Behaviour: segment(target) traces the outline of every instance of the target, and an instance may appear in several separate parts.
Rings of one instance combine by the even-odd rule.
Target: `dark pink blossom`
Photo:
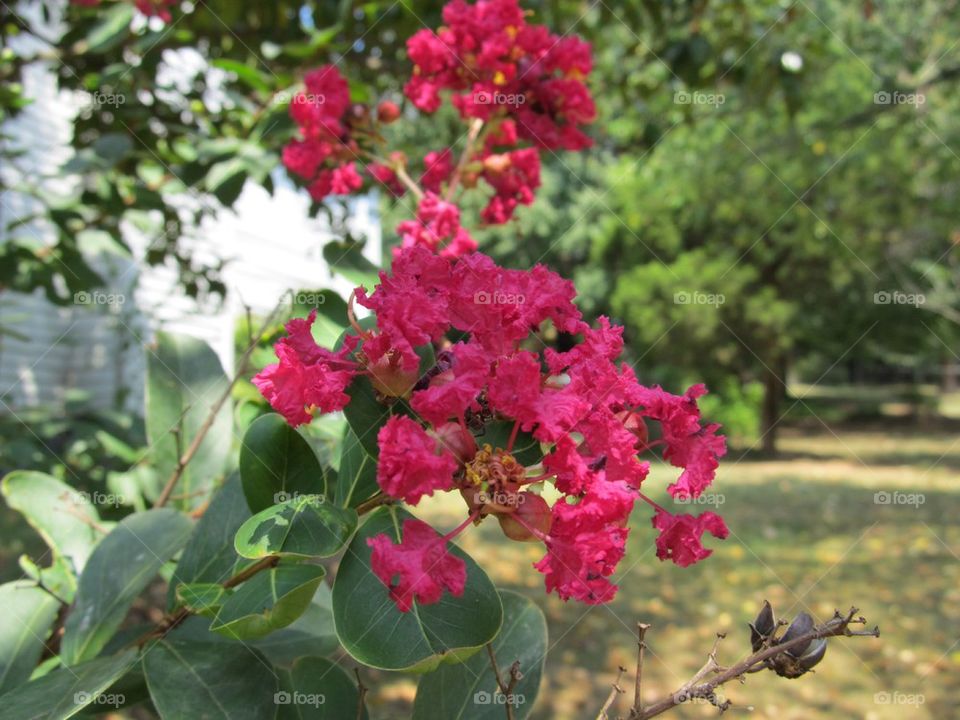
[[[657,511],[652,520],[653,526],[661,532],[656,540],[657,556],[662,560],[671,560],[680,567],[686,567],[711,555],[713,551],[702,546],[702,535],[707,532],[720,539],[724,539],[729,535],[729,531],[721,517],[713,512],[705,512],[698,516],[686,514],[673,515],[661,509]]]
[[[424,495],[432,495],[434,491],[453,489],[453,474],[457,466],[455,458],[417,423],[409,418],[395,415],[391,417],[378,433],[380,451],[377,473],[377,480],[382,490],[390,496],[403,500],[411,505],[416,505]]]
[[[401,543],[396,543],[386,534],[380,534],[367,540],[368,546],[372,548],[370,564],[372,570],[388,589],[390,596],[400,611],[407,612],[412,609],[414,601],[425,604],[438,602],[445,590],[458,597],[463,594],[466,581],[466,566],[464,560],[449,553],[446,547],[446,541],[427,524],[417,519],[406,519],[403,524]]]

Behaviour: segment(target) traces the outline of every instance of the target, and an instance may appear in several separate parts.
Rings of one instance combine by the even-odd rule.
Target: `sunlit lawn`
[[[652,623],[646,694],[651,699],[669,693],[701,666],[717,631],[728,632],[719,659],[731,663],[747,649],[746,624],[766,597],[785,616],[805,609],[821,620],[853,604],[882,629],[882,637],[834,641],[815,675],[789,681],[768,673],[751,676],[745,685],[728,686],[727,696],[736,704],[727,717],[777,718],[948,718],[960,714],[960,528],[955,521],[960,511],[960,433],[944,426],[908,430],[890,423],[829,428],[817,422],[815,429],[790,429],[782,439],[783,458],[769,461],[734,450],[723,465],[715,490],[724,496],[720,509],[733,533],[727,541],[714,543],[715,555],[695,567],[683,569],[657,561],[653,548],[654,534],[641,507],[635,515],[629,550],[619,572],[620,594],[610,606],[592,608],[543,596],[540,576],[529,565],[541,553],[536,546],[504,542],[493,522],[465,534],[461,544],[484,565],[497,584],[527,592],[547,612],[551,636],[546,679],[532,717],[555,720],[595,717],[621,664],[632,669],[635,659],[634,628],[638,620]],[[385,674],[377,699],[397,710],[413,692],[412,683]],[[923,493],[925,502],[918,506],[874,504],[875,492]],[[922,706],[886,705],[874,701],[878,693],[924,696]],[[438,524],[453,523],[456,505],[435,503],[428,512]],[[675,710],[673,717],[713,717],[718,711],[708,706]],[[657,468],[644,486],[663,488],[670,468]]]

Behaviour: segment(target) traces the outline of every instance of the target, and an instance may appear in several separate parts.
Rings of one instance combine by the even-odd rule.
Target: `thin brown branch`
[[[381,506],[393,503],[395,499],[384,493],[380,492],[358,505],[356,509],[357,514],[361,516]]]
[[[365,699],[368,689],[362,681],[360,674],[359,668],[355,666],[354,671],[357,683],[358,694],[356,720],[362,720],[363,716],[364,704]]]
[[[448,201],[450,200],[461,178],[464,169],[472,156],[474,152],[476,142],[484,126],[484,121],[479,118],[474,118],[471,122],[469,128],[465,147],[451,176],[445,195],[444,199]]]
[[[485,646],[496,681],[497,687],[505,700],[505,709],[507,720],[515,720],[511,698],[511,693],[516,681],[514,679],[514,668],[519,668],[519,662],[515,662],[511,668],[511,683],[505,684],[501,675],[494,651],[491,643],[487,643]]]
[[[736,679],[742,680],[744,676],[767,668],[771,659],[794,647],[804,647],[814,640],[833,637],[879,636],[879,628],[861,631],[851,630],[849,626],[866,623],[864,618],[856,616],[857,608],[852,608],[845,616],[838,612],[830,620],[807,633],[785,642],[766,643],[758,650],[734,665],[727,668],[720,667],[716,657],[718,646],[722,636],[718,636],[705,664],[694,676],[677,691],[640,711],[632,711],[630,720],[646,720],[661,714],[692,698],[705,698],[716,704],[715,691],[719,686]],[[723,709],[727,707],[729,703],[717,705]],[[712,673],[713,677],[707,681],[703,679]]]
[[[162,639],[172,630],[192,615],[193,611],[185,607],[166,615],[158,622],[156,626],[141,636],[131,644],[141,647],[147,642],[153,639]],[[249,579],[263,570],[275,567],[279,562],[279,556],[272,555],[263,558],[247,568],[228,579],[221,585],[226,589],[233,588]]]
[[[644,657],[646,647],[645,640],[645,636],[651,625],[637,622],[638,647],[634,694],[634,702],[629,716],[632,718],[640,714],[643,710],[642,691],[642,680]]]
[[[275,307],[265,321],[256,337],[248,346],[239,361],[236,371],[227,387],[211,407],[210,411],[185,452],[179,453],[179,428],[174,431],[178,444],[178,459],[175,467],[154,504],[155,508],[163,507],[169,500],[172,493],[189,463],[197,453],[203,441],[215,422],[220,411],[231,395],[234,388],[241,378],[246,373],[250,358],[257,345],[257,341],[272,325],[284,304],[282,299]]]
[[[626,668],[620,666],[618,670],[618,674],[616,679],[612,686],[610,693],[597,715],[596,720],[610,720],[609,712],[618,695],[623,694],[624,690],[619,685],[621,679],[624,672],[626,672]]]

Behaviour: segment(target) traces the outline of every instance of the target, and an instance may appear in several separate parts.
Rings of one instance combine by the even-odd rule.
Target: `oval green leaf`
[[[356,528],[358,520],[357,514],[353,510],[336,507],[322,496],[302,496],[271,507],[257,514],[244,523],[236,534],[235,549],[241,556],[251,559],[258,559],[271,555],[302,557],[327,557],[336,553],[345,545]]]
[[[340,565],[333,590],[333,608],[337,635],[345,649],[357,660],[369,666],[391,670],[429,671],[444,662],[460,662],[495,637],[501,626],[503,611],[496,589],[482,569],[463,551],[451,544],[448,550],[466,562],[467,580],[463,595],[458,598],[446,592],[438,603],[427,605],[416,604],[407,614],[399,611],[391,599],[386,588],[370,567],[371,550],[366,543],[368,539],[382,533],[388,534],[394,542],[398,542],[403,521],[413,516],[399,508],[383,507],[373,512],[357,533]]]
[[[335,494],[335,504],[344,507],[355,507],[379,491],[376,461],[359,440],[350,425],[345,428],[340,448],[341,454]]]
[[[412,720],[429,720],[440,717],[450,720],[502,720],[505,712],[504,705],[506,698],[500,694],[487,653],[478,653],[461,664],[445,664],[420,678],[413,713]],[[513,663],[518,660],[522,676],[511,693],[514,719],[521,720],[531,713],[540,686],[547,649],[547,626],[544,614],[531,600],[517,593],[501,590],[500,594],[504,613],[503,627],[492,645],[500,672],[506,674]]]
[[[162,720],[235,720],[239,718],[274,718],[277,711],[275,701],[278,685],[277,678],[266,659],[256,650],[235,645],[226,650],[224,644],[177,641],[167,639],[146,648],[143,658],[144,672],[152,700]]]
[[[324,568],[316,565],[283,565],[257,574],[245,582],[231,595],[227,597],[211,625],[210,630],[232,639],[253,639],[263,637],[294,622],[306,611],[325,574]]]
[[[102,696],[112,685],[135,665],[137,658],[137,650],[130,650],[119,655],[100,658],[68,668],[59,668],[2,696],[3,720],[63,720],[74,716],[96,701],[102,709],[104,700],[110,699]]]
[[[156,339],[156,345],[147,355],[146,410],[146,426],[153,464],[162,482],[172,475],[182,454],[194,440],[206,422],[213,406],[228,389],[229,383],[217,356],[207,344],[195,338],[159,332]],[[207,501],[206,491],[211,490],[224,476],[231,447],[232,435],[232,408],[229,399],[219,410],[214,421],[179,480],[171,504],[182,509],[194,509]]]
[[[163,508],[128,516],[107,535],[94,550],[79,581],[75,603],[65,623],[61,651],[64,664],[73,665],[96,656],[120,626],[134,600],[160,570],[186,543],[194,524],[188,517],[171,509]]]
[[[365,720],[369,717],[365,705],[358,715],[359,693],[354,680],[338,665],[326,659],[318,657],[306,657],[298,660],[281,680],[281,690],[277,695],[279,710],[277,720],[352,720],[356,718]]]
[[[252,512],[257,513],[274,505],[299,495],[324,495],[326,491],[326,481],[324,471],[307,441],[278,414],[270,413],[259,418],[251,424],[244,436],[240,452],[239,466],[245,497]]]
[[[0,585],[0,603],[6,620],[0,624],[0,694],[27,682],[39,661],[44,649],[44,643],[49,634],[59,607],[59,602],[47,592],[31,583],[20,581]]]

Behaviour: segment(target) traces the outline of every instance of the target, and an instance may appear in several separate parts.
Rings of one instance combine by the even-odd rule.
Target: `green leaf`
[[[379,447],[377,438],[379,430],[387,421],[391,413],[390,409],[378,401],[372,384],[363,377],[352,383],[346,391],[351,398],[343,412],[355,436],[366,450],[368,454],[375,458],[379,456]]]
[[[6,476],[2,483],[2,493],[8,505],[22,514],[28,522],[40,535],[54,554],[54,566],[62,559],[60,565],[70,573],[62,575],[62,579],[67,585],[64,589],[71,595],[75,587],[75,579],[82,571],[88,558],[99,538],[95,529],[99,521],[98,514],[86,496],[60,481],[46,474],[30,471],[15,471]]]
[[[177,641],[167,639],[152,645],[144,654],[143,661],[144,671],[152,700],[162,720],[235,720],[239,718],[274,718],[277,713],[274,696],[278,689],[277,680],[265,658],[253,648],[241,648],[235,645],[226,650],[224,644]]]
[[[242,492],[240,480],[237,474],[233,474],[213,498],[210,505],[195,527],[177,565],[171,581],[171,602],[177,586],[181,584],[206,583],[222,583],[234,574],[242,560],[234,550],[234,538],[241,525],[252,516]]]
[[[27,682],[39,661],[44,649],[44,642],[48,636],[58,611],[59,603],[53,596],[29,582],[20,581],[0,585],[0,605],[3,609],[5,620],[0,626],[0,694]]]
[[[337,634],[343,646],[355,659],[369,666],[392,670],[429,671],[444,662],[460,662],[495,637],[500,628],[503,615],[496,589],[481,568],[463,551],[451,544],[448,551],[466,561],[467,581],[463,595],[458,598],[446,592],[438,603],[427,605],[417,604],[406,614],[397,609],[386,588],[370,567],[371,550],[366,543],[368,539],[382,533],[388,534],[394,542],[399,541],[402,522],[413,516],[397,507],[382,507],[373,512],[357,533],[340,565],[333,589],[333,607]]]
[[[133,6],[124,3],[120,3],[101,13],[102,19],[90,30],[85,39],[84,46],[79,50],[94,53],[102,53],[111,49],[120,43],[128,33],[134,12]]]
[[[62,720],[73,716],[95,702],[102,707],[111,698],[102,694],[135,665],[138,651],[131,650],[119,655],[100,658],[68,668],[57,669],[2,696],[3,720]]]
[[[327,490],[324,471],[307,441],[278,414],[270,413],[259,418],[251,424],[244,436],[240,452],[239,464],[244,493],[251,511],[257,513],[276,504],[300,495],[325,495]]]
[[[355,507],[379,491],[376,461],[358,439],[352,428],[347,426],[344,431],[343,438],[340,446],[341,454],[335,494],[336,504],[343,507]]]
[[[177,585],[176,590],[176,600],[178,605],[182,606],[194,614],[206,617],[215,617],[233,591],[217,583],[192,583]]]
[[[65,624],[61,650],[62,661],[67,665],[73,665],[96,656],[121,625],[131,604],[161,568],[186,542],[192,529],[192,523],[187,517],[171,509],[163,508],[128,516],[105,537],[93,552],[80,579],[75,602]]]
[[[336,637],[332,611],[332,601],[330,585],[321,584],[305,612],[290,625],[252,643],[276,665],[289,666],[299,658],[306,656],[325,656],[340,647]]]
[[[276,567],[256,575],[245,582],[226,600],[210,627],[212,631],[233,639],[251,639],[263,637],[276,630],[291,624],[306,611],[325,574],[324,568],[314,565],[286,565]]]
[[[270,83],[266,81],[257,69],[239,61],[227,58],[221,58],[211,61],[212,66],[226,71],[235,74],[238,80],[255,90],[267,93],[272,89]]]
[[[351,720],[358,717],[359,692],[354,680],[338,665],[326,659],[317,657],[305,657],[298,660],[281,681],[281,690],[277,696],[279,709],[278,720]],[[365,705],[359,718],[369,718]]]
[[[364,286],[368,292],[372,292],[379,281],[379,269],[362,254],[363,245],[354,242],[344,241],[331,241],[323,247],[323,256],[332,270],[343,276],[352,283]]]
[[[504,716],[504,696],[498,694],[497,685],[487,653],[478,653],[461,664],[445,664],[420,679],[413,711],[413,720],[428,720],[439,717],[449,720],[501,720]],[[512,692],[515,719],[522,720],[531,712],[539,689],[547,650],[547,625],[543,613],[531,600],[517,593],[500,590],[504,614],[503,626],[492,645],[501,673],[507,673],[514,661],[519,661],[522,676]]]
[[[176,468],[180,456],[191,444],[209,415],[213,404],[228,390],[229,382],[216,355],[206,343],[197,339],[161,332],[157,334],[156,348],[148,353],[146,399],[146,424],[149,443],[153,450],[153,463],[164,481]],[[178,508],[191,510],[206,502],[205,491],[211,490],[224,475],[232,441],[232,409],[228,400],[221,408],[193,458],[184,470],[173,495],[182,497],[171,502]],[[179,443],[176,435],[179,430]]]
[[[328,557],[336,553],[345,545],[356,528],[358,520],[357,514],[352,510],[335,507],[322,496],[303,496],[271,507],[259,513],[243,524],[235,536],[235,549],[241,556],[251,559],[258,559],[271,555],[302,557]]]

